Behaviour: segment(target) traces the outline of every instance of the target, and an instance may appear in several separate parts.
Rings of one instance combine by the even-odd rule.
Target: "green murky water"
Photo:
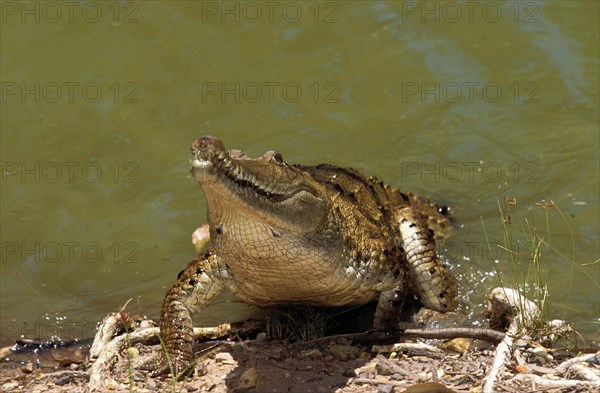
[[[572,320],[585,335],[597,341],[600,312],[599,223],[599,2],[586,1],[502,2],[217,2],[166,1],[140,2],[5,2],[1,3],[2,158],[1,285],[2,342],[10,342],[21,336],[47,338],[56,335],[66,339],[93,335],[96,321],[133,297],[129,309],[156,319],[163,294],[193,253],[190,233],[206,219],[203,195],[188,173],[188,149],[192,140],[206,133],[218,135],[231,148],[243,148],[251,157],[276,148],[290,162],[308,163],[329,162],[375,174],[391,184],[450,205],[456,213],[457,229],[443,250],[460,282],[466,311],[478,315],[487,290],[499,284],[497,271],[506,283],[523,283],[529,265],[512,265],[510,255],[496,246],[505,242],[498,207],[506,197],[516,198],[519,212],[511,212],[515,250],[526,255],[530,249],[521,229],[526,220],[556,251],[542,245],[540,273],[549,286],[553,316]],[[244,318],[253,310],[225,297],[197,317],[197,324]],[[549,233],[543,208],[535,205],[540,201],[553,201],[561,209],[549,208]]]

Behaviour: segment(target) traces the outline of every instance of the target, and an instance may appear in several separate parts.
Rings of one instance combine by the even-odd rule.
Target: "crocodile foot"
[[[141,370],[150,371],[150,375],[153,377],[174,377],[178,380],[182,378],[190,377],[194,375],[194,369],[195,361],[191,361],[191,362],[181,358],[172,360],[168,358],[163,354],[144,362],[140,367]]]

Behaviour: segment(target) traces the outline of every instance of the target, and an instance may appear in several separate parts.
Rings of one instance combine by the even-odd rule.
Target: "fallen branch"
[[[568,374],[576,377],[581,380],[588,381],[593,383],[600,388],[600,377],[593,372],[589,367],[582,363],[575,363],[570,366]]]
[[[91,393],[107,391],[110,383],[110,371],[113,365],[117,362],[120,352],[129,346],[142,341],[147,341],[155,338],[159,331],[157,327],[137,331],[116,337],[111,340],[106,344],[101,346],[101,351],[97,353],[95,359],[90,358],[92,365],[90,371],[90,375],[89,390]],[[104,322],[113,322],[111,319],[105,318]]]
[[[557,371],[562,374],[566,373],[571,366],[576,363],[583,363],[594,362],[597,358],[596,362],[600,360],[600,351],[595,354],[588,354],[573,358],[565,361],[555,368]]]
[[[380,353],[401,352],[409,352],[422,354],[431,353],[438,353],[443,352],[443,350],[435,346],[423,343],[398,343],[390,345],[374,345],[372,348],[372,352]]]
[[[110,377],[111,369],[117,361],[120,353],[127,348],[137,343],[141,342],[145,343],[158,341],[159,328],[153,327],[138,330],[115,337],[110,336],[121,330],[119,326],[123,324],[123,312],[118,313],[111,313],[104,318],[100,326],[92,347],[94,351],[90,351],[90,359],[91,365],[90,374],[89,389],[90,393],[101,392],[105,392],[112,383]],[[223,324],[216,327],[202,328],[194,328],[194,340],[202,339],[205,340],[227,336],[231,330],[230,324]]]
[[[505,323],[499,321],[510,321],[509,327],[504,338],[497,346],[491,370],[485,378],[486,381],[483,388],[483,393],[494,393],[494,385],[498,375],[504,367],[504,363],[511,350],[513,343],[513,338],[517,335],[519,327],[523,325],[527,325],[532,321],[539,316],[539,309],[535,304],[525,298],[519,293],[512,289],[499,287],[492,290],[488,298],[488,310],[492,320],[489,324],[493,326]]]
[[[445,339],[466,338],[491,342],[493,343],[502,341],[505,337],[506,333],[491,329],[481,328],[463,328],[460,327],[456,328],[430,329],[408,329],[404,330],[403,334],[408,337],[416,337],[426,339]]]
[[[427,329],[406,329],[401,331],[352,333],[334,335],[322,337],[307,341],[299,341],[295,345],[302,345],[325,341],[344,339],[364,343],[394,343],[407,338],[435,339],[446,340],[458,338],[465,338],[478,340],[482,340],[494,343],[502,341],[505,337],[505,333],[496,330],[483,328],[459,327],[455,328]]]
[[[537,389],[569,389],[576,388],[581,389],[581,391],[593,392],[598,390],[599,385],[587,381],[573,380],[563,380],[565,379],[558,380],[550,379],[532,374],[518,374],[512,379],[521,383],[529,383]]]

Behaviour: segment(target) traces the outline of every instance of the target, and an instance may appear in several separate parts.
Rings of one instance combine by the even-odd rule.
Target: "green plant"
[[[305,306],[291,306],[289,307],[269,310],[266,320],[266,332],[269,337],[277,339],[289,339],[293,341],[301,341],[310,340],[324,336],[328,327],[331,317],[330,312],[321,308]]]
[[[562,210],[552,201],[542,201],[527,209],[527,216],[521,215],[516,198],[504,198],[503,202],[498,201],[498,206],[502,228],[502,244],[498,246],[506,256],[511,266],[516,283],[506,283],[506,278],[498,269],[498,265],[493,265],[501,287],[513,287],[523,294],[523,303],[526,298],[532,299],[540,311],[539,317],[523,328],[532,339],[555,342],[559,337],[553,318],[554,308],[551,303],[548,287],[553,281],[552,270],[544,268],[542,259],[547,255],[557,256],[569,264],[568,274],[559,278],[569,280],[569,288],[566,297],[562,319],[565,319],[566,313],[571,300],[575,271],[581,272],[591,280],[596,287],[600,288],[598,282],[576,261],[575,248],[575,242],[572,229]],[[568,254],[554,247],[551,229],[551,218],[561,218],[561,224],[568,229],[572,246]],[[491,243],[482,217],[482,223],[488,246],[491,250]],[[543,223],[538,226],[539,209],[543,209]],[[558,212],[555,216],[551,217],[553,211]]]

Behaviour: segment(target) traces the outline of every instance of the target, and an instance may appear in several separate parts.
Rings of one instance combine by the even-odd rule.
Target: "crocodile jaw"
[[[326,219],[327,212],[326,203],[319,185],[311,178],[285,162],[279,153],[271,151],[256,159],[251,159],[239,150],[226,151],[222,142],[214,136],[203,136],[192,143],[191,171],[194,177],[200,184],[207,198],[210,223],[217,224],[232,214],[238,217],[249,216],[267,226],[276,230],[291,230],[297,232],[311,232]]]

